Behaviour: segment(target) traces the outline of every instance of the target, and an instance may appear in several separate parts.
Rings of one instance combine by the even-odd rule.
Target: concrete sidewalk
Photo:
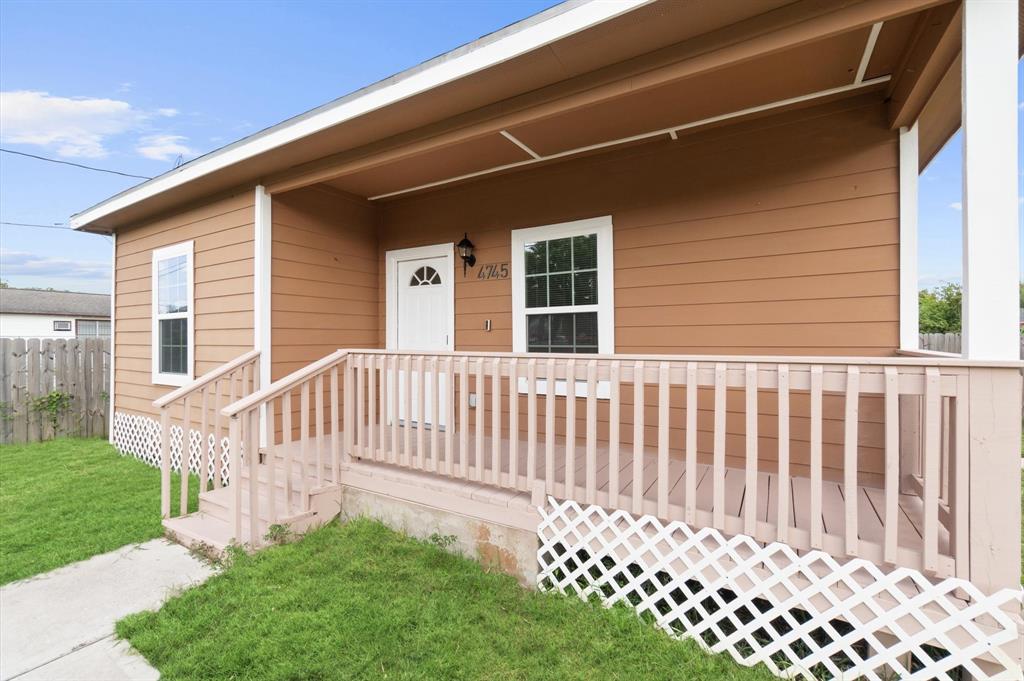
[[[114,623],[125,615],[147,609],[155,609],[179,590],[203,581],[215,572],[212,568],[194,557],[183,547],[163,539],[139,543],[0,588],[0,681],[40,679],[52,680],[69,679],[81,680],[158,679],[160,674],[125,643],[114,639]]]

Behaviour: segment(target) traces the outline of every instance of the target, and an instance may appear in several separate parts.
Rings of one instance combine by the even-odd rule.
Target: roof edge
[[[72,229],[106,232],[110,230],[94,223],[118,211],[146,200],[159,194],[321,131],[509,60],[648,4],[655,0],[569,0],[382,80],[199,157],[163,174],[134,186],[71,216],[70,222]]]

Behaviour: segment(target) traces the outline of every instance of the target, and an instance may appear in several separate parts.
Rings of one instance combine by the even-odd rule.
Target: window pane
[[[536,242],[538,243],[527,244],[525,248],[525,270],[526,274],[539,274],[546,273],[547,242]]]
[[[556,314],[550,315],[551,335],[551,346],[564,346],[570,348],[574,346],[573,320],[574,314]]]
[[[597,234],[591,234],[589,235],[578,236],[573,238],[573,269],[576,270],[597,268]]]
[[[542,307],[546,307],[548,294],[547,287],[547,277],[544,275],[526,277],[526,308]]]
[[[572,275],[568,273],[564,274],[551,275],[548,277],[549,285],[549,306],[567,306],[572,304]]]
[[[530,315],[527,317],[528,323],[528,344],[530,347],[537,346],[547,346],[549,343],[549,315]]]
[[[561,272],[570,270],[572,266],[572,247],[570,238],[562,238],[547,242],[548,252],[548,272]]]
[[[597,275],[596,271],[574,273],[574,305],[580,305],[597,304],[598,300],[597,291]]]
[[[596,347],[598,343],[597,316],[597,312],[575,313],[575,342],[576,346]],[[595,350],[585,350],[579,349],[580,352],[590,352]]]
[[[187,256],[181,255],[158,261],[158,313],[163,314],[188,311],[187,295]]]
[[[528,331],[528,339],[527,348],[529,352],[576,353],[598,353],[597,312],[587,312],[585,313],[572,313],[527,315]]]
[[[187,374],[187,327],[188,319],[167,319],[159,321],[159,339],[160,373],[181,374]]]

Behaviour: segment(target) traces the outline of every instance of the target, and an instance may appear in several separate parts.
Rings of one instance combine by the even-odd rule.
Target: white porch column
[[[911,127],[900,128],[899,143],[899,231],[900,300],[899,304],[900,336],[900,349],[914,351],[919,350],[918,246],[918,196],[919,162],[918,125],[916,121]]]
[[[262,185],[256,185],[255,190],[254,219],[254,312],[253,347],[261,352],[259,363],[259,388],[263,389],[271,384],[271,249],[272,237],[271,196]],[[266,447],[266,421],[267,413],[265,404],[260,410],[260,446]]]
[[[963,147],[963,356],[970,359],[1012,360],[1019,358],[1019,254],[1017,183],[1017,58],[1018,6],[1016,0],[965,0],[963,15],[963,76],[962,99]]]

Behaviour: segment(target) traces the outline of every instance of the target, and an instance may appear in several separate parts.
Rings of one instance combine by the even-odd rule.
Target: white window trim
[[[598,352],[603,355],[615,353],[613,229],[611,216],[601,216],[576,221],[512,230],[510,271],[512,287],[512,310],[513,352],[527,352],[527,332],[525,298],[525,268],[523,254],[526,243],[597,233],[598,304],[594,306],[573,306],[573,312],[585,311],[591,307],[598,312]],[[607,380],[598,383],[598,398],[608,399],[610,392]],[[586,381],[577,381],[575,389],[577,397],[587,397]],[[541,313],[565,312],[565,308],[543,308],[531,308],[530,312]],[[566,392],[565,381],[557,381],[555,394],[564,396]],[[546,381],[542,379],[537,381],[537,393],[547,392]],[[527,393],[526,379],[519,379],[519,393]]]
[[[193,380],[194,370],[194,243],[192,240],[153,250],[152,258],[151,286],[152,290],[151,303],[151,365],[152,381],[154,385],[182,386]],[[158,315],[158,297],[159,293],[158,280],[158,263],[162,260],[183,255],[187,256],[187,284],[188,310],[184,315],[177,313],[166,315]],[[186,374],[160,373],[159,368],[159,338],[158,327],[160,318],[179,318],[183,316],[188,320],[187,341]]]

